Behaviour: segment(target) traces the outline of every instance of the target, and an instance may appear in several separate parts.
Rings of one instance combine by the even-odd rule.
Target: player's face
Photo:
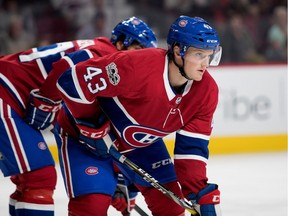
[[[208,68],[210,59],[213,53],[213,50],[208,50],[198,49],[193,47],[189,47],[185,54],[184,59],[185,64],[184,65],[184,70],[186,74],[191,80],[200,81],[206,69]]]

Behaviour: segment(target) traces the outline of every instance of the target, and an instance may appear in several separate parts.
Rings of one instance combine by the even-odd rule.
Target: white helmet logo
[[[212,29],[212,27],[207,24],[204,24],[203,26],[208,29]]]

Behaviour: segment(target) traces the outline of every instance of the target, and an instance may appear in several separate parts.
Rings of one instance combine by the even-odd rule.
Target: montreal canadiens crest
[[[120,76],[119,76],[117,67],[115,63],[113,62],[111,63],[104,68],[106,68],[110,83],[113,85],[117,85],[120,81]]]
[[[186,26],[188,22],[187,20],[180,20],[178,24],[180,27],[186,27]]]
[[[160,139],[169,134],[169,133],[161,131],[155,129],[142,126],[138,125],[131,125],[127,127],[126,127],[123,132],[123,138],[127,144],[135,148],[139,148],[148,146]]]

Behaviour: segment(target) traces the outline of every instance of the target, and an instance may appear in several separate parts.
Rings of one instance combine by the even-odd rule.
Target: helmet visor
[[[222,54],[222,47],[220,46],[218,46],[214,52],[215,53],[211,56],[209,66],[218,66],[220,62]]]

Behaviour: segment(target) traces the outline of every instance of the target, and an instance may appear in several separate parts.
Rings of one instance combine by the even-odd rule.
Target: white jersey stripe
[[[1,119],[3,120],[4,126],[8,136],[9,140],[10,144],[11,142],[11,147],[14,153],[15,158],[19,169],[20,173],[23,173],[23,169],[22,165],[18,156],[18,154],[15,148],[15,145],[19,145],[19,148],[24,161],[23,161],[26,167],[27,167],[27,171],[29,171],[31,170],[21,141],[19,135],[17,128],[13,119],[11,116],[11,108],[8,106],[4,108],[4,104],[3,103],[2,99],[0,99],[0,107],[1,107],[0,111]],[[9,119],[10,119],[13,130],[12,128],[12,131],[9,127],[3,112],[4,109],[6,110],[7,109]],[[14,143],[12,137],[12,133],[13,133],[17,140],[17,143]]]
[[[17,202],[15,207],[17,208],[15,209],[28,209],[35,210],[50,211],[54,211],[54,205],[52,204],[35,204],[24,202]]]
[[[176,133],[189,137],[198,138],[205,140],[208,140],[209,142],[210,136],[205,135],[196,133],[189,132],[184,130],[178,130]]]
[[[113,99],[117,105],[124,113],[127,118],[134,124],[135,124],[139,125],[137,121],[130,115],[121,103],[118,98],[119,97],[113,97]]]
[[[189,93],[190,90],[192,86],[193,82],[193,80],[188,80],[187,85],[186,85],[183,93],[182,96],[184,96]]]
[[[20,102],[22,107],[25,109],[26,109],[26,106],[18,92],[14,86],[9,80],[9,79],[2,74],[0,72],[0,80],[1,78],[4,82],[6,84],[16,97],[19,102]]]
[[[201,156],[195,155],[185,155],[175,154],[174,156],[174,160],[181,159],[190,159],[197,160],[207,163],[208,161],[207,159]]]
[[[32,53],[25,55],[20,55],[19,58],[21,62],[28,62],[36,59],[45,57],[47,56],[56,54],[64,51],[74,47],[73,42],[69,41],[70,42],[57,43],[58,46],[52,49],[41,51],[39,51],[35,48],[31,49],[34,51]]]
[[[62,128],[60,134],[60,136],[62,144],[61,149],[61,154],[63,163],[64,171],[64,176],[66,184],[68,196],[74,198],[74,193],[72,179],[70,164],[69,158],[68,147],[68,137],[64,135],[63,137],[62,134]]]
[[[31,171],[31,170],[26,154],[21,140],[18,132],[18,128],[16,127],[15,122],[13,119],[14,118],[11,118],[11,122],[13,127],[12,133],[14,132],[17,139],[17,142],[19,146],[21,153],[22,156],[26,167],[28,172]],[[15,150],[14,152],[15,156],[19,156],[18,155]],[[10,116],[12,114],[10,113],[9,113]],[[11,110],[9,111],[11,112]],[[14,146],[13,144],[12,146]]]
[[[72,59],[67,56],[63,56],[65,57],[61,58],[66,60],[70,67],[73,67],[74,65],[73,61],[71,60]]]
[[[16,151],[14,146],[13,143],[11,136],[6,120],[5,120],[3,111],[4,109],[3,101],[0,97],[0,114],[2,121],[3,119],[3,125],[4,123],[5,130],[7,133],[10,144],[11,142],[11,147],[13,151],[15,156],[18,154],[15,154]],[[15,157],[20,173],[23,173],[23,170],[18,157]],[[10,117],[10,112],[9,115]]]
[[[81,88],[78,80],[76,70],[74,65],[72,68],[71,66],[71,73],[74,85],[75,85],[75,89],[76,89],[78,94],[80,98],[81,99],[77,99],[78,102],[83,101],[82,103],[86,103],[89,104],[93,102],[88,101],[85,96],[82,90],[82,88]]]
[[[163,73],[163,77],[164,83],[165,88],[168,99],[170,101],[176,96],[172,89],[172,88],[169,81],[168,74],[169,76],[168,71],[168,64],[169,62],[167,54],[165,60],[165,65]]]
[[[47,71],[46,71],[42,61],[41,58],[36,58],[36,61],[39,68],[44,79],[47,79],[45,78],[49,75],[47,75]],[[32,49],[33,53],[35,53],[38,51],[36,50],[38,49],[34,48]],[[21,58],[21,55],[18,57]]]

